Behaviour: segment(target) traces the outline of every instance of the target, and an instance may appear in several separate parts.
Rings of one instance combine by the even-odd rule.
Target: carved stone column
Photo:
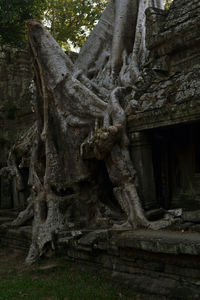
[[[131,142],[131,157],[135,168],[137,172],[138,181],[139,185],[138,190],[142,203],[143,209],[148,210],[157,207],[156,193],[154,175],[152,157],[152,151],[151,140],[147,133],[137,132],[136,133],[132,133],[130,138]]]

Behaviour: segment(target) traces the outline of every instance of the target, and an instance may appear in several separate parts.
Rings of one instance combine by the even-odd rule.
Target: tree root
[[[28,221],[32,219],[34,215],[33,206],[34,205],[33,201],[34,200],[30,201],[28,205],[24,211],[20,212],[16,219],[10,224],[13,226],[18,227],[23,225]]]

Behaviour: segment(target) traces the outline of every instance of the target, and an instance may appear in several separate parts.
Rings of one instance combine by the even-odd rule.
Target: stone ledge
[[[109,252],[114,251],[119,254],[119,250],[124,248],[128,248],[145,251],[153,253],[169,254],[178,255],[191,255],[195,256],[200,255],[200,234],[195,232],[167,231],[140,230],[132,231],[126,230],[128,231],[115,230],[111,229],[105,230],[97,230],[85,232],[80,231],[78,235],[73,235],[73,230],[70,235],[70,231],[69,231],[66,238],[62,237],[58,238],[58,244],[68,247],[72,246],[77,249],[82,249],[86,250],[90,252],[95,249],[103,250]]]
[[[199,121],[200,119],[200,107],[198,103],[194,105],[193,101],[189,101],[176,105],[176,104],[165,107],[144,111],[128,117],[128,128],[129,132],[139,131],[143,130],[163,127],[173,125],[182,124],[190,122]]]
[[[121,233],[116,242],[116,245],[121,248],[128,248],[139,249],[150,252],[167,254],[184,255],[200,255],[200,233],[189,233],[191,232],[184,233],[178,232],[160,231],[142,230],[138,230],[134,232],[127,232]]]
[[[97,271],[102,270],[108,272],[115,279],[131,287],[133,291],[140,294],[144,294],[144,298],[137,298],[147,300],[190,300],[199,299],[200,291],[200,285],[199,281],[200,275],[200,263],[198,255],[200,251],[200,235],[195,233],[187,233],[164,231],[138,230],[134,231],[101,230],[82,232],[82,236],[78,234],[73,238],[69,231],[67,234],[68,239],[64,240],[61,234],[61,241],[58,234],[57,247],[57,255],[65,257],[65,259],[84,265],[84,269],[90,266]]]

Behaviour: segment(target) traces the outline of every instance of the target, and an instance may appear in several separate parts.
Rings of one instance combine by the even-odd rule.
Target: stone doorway
[[[157,131],[151,133],[152,143],[152,156],[157,203],[165,209],[182,207],[184,209],[189,210],[200,209],[200,145],[198,133],[200,129],[200,123],[194,123],[196,124],[179,125],[179,126],[155,130]]]
[[[172,126],[139,132],[132,134],[131,152],[133,162],[137,171],[138,177],[138,190],[145,210],[161,207],[168,209],[181,207],[186,210],[191,210],[200,209],[200,142],[199,137],[200,123],[191,123],[191,124]]]

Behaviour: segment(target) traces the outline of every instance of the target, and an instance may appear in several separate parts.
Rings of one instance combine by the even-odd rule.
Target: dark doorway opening
[[[200,143],[199,139],[200,123],[192,123],[194,124],[181,125],[174,127],[162,128],[151,131],[149,134],[152,140],[152,158],[156,191],[157,204],[167,209],[181,207],[184,209],[189,210],[200,209]]]

